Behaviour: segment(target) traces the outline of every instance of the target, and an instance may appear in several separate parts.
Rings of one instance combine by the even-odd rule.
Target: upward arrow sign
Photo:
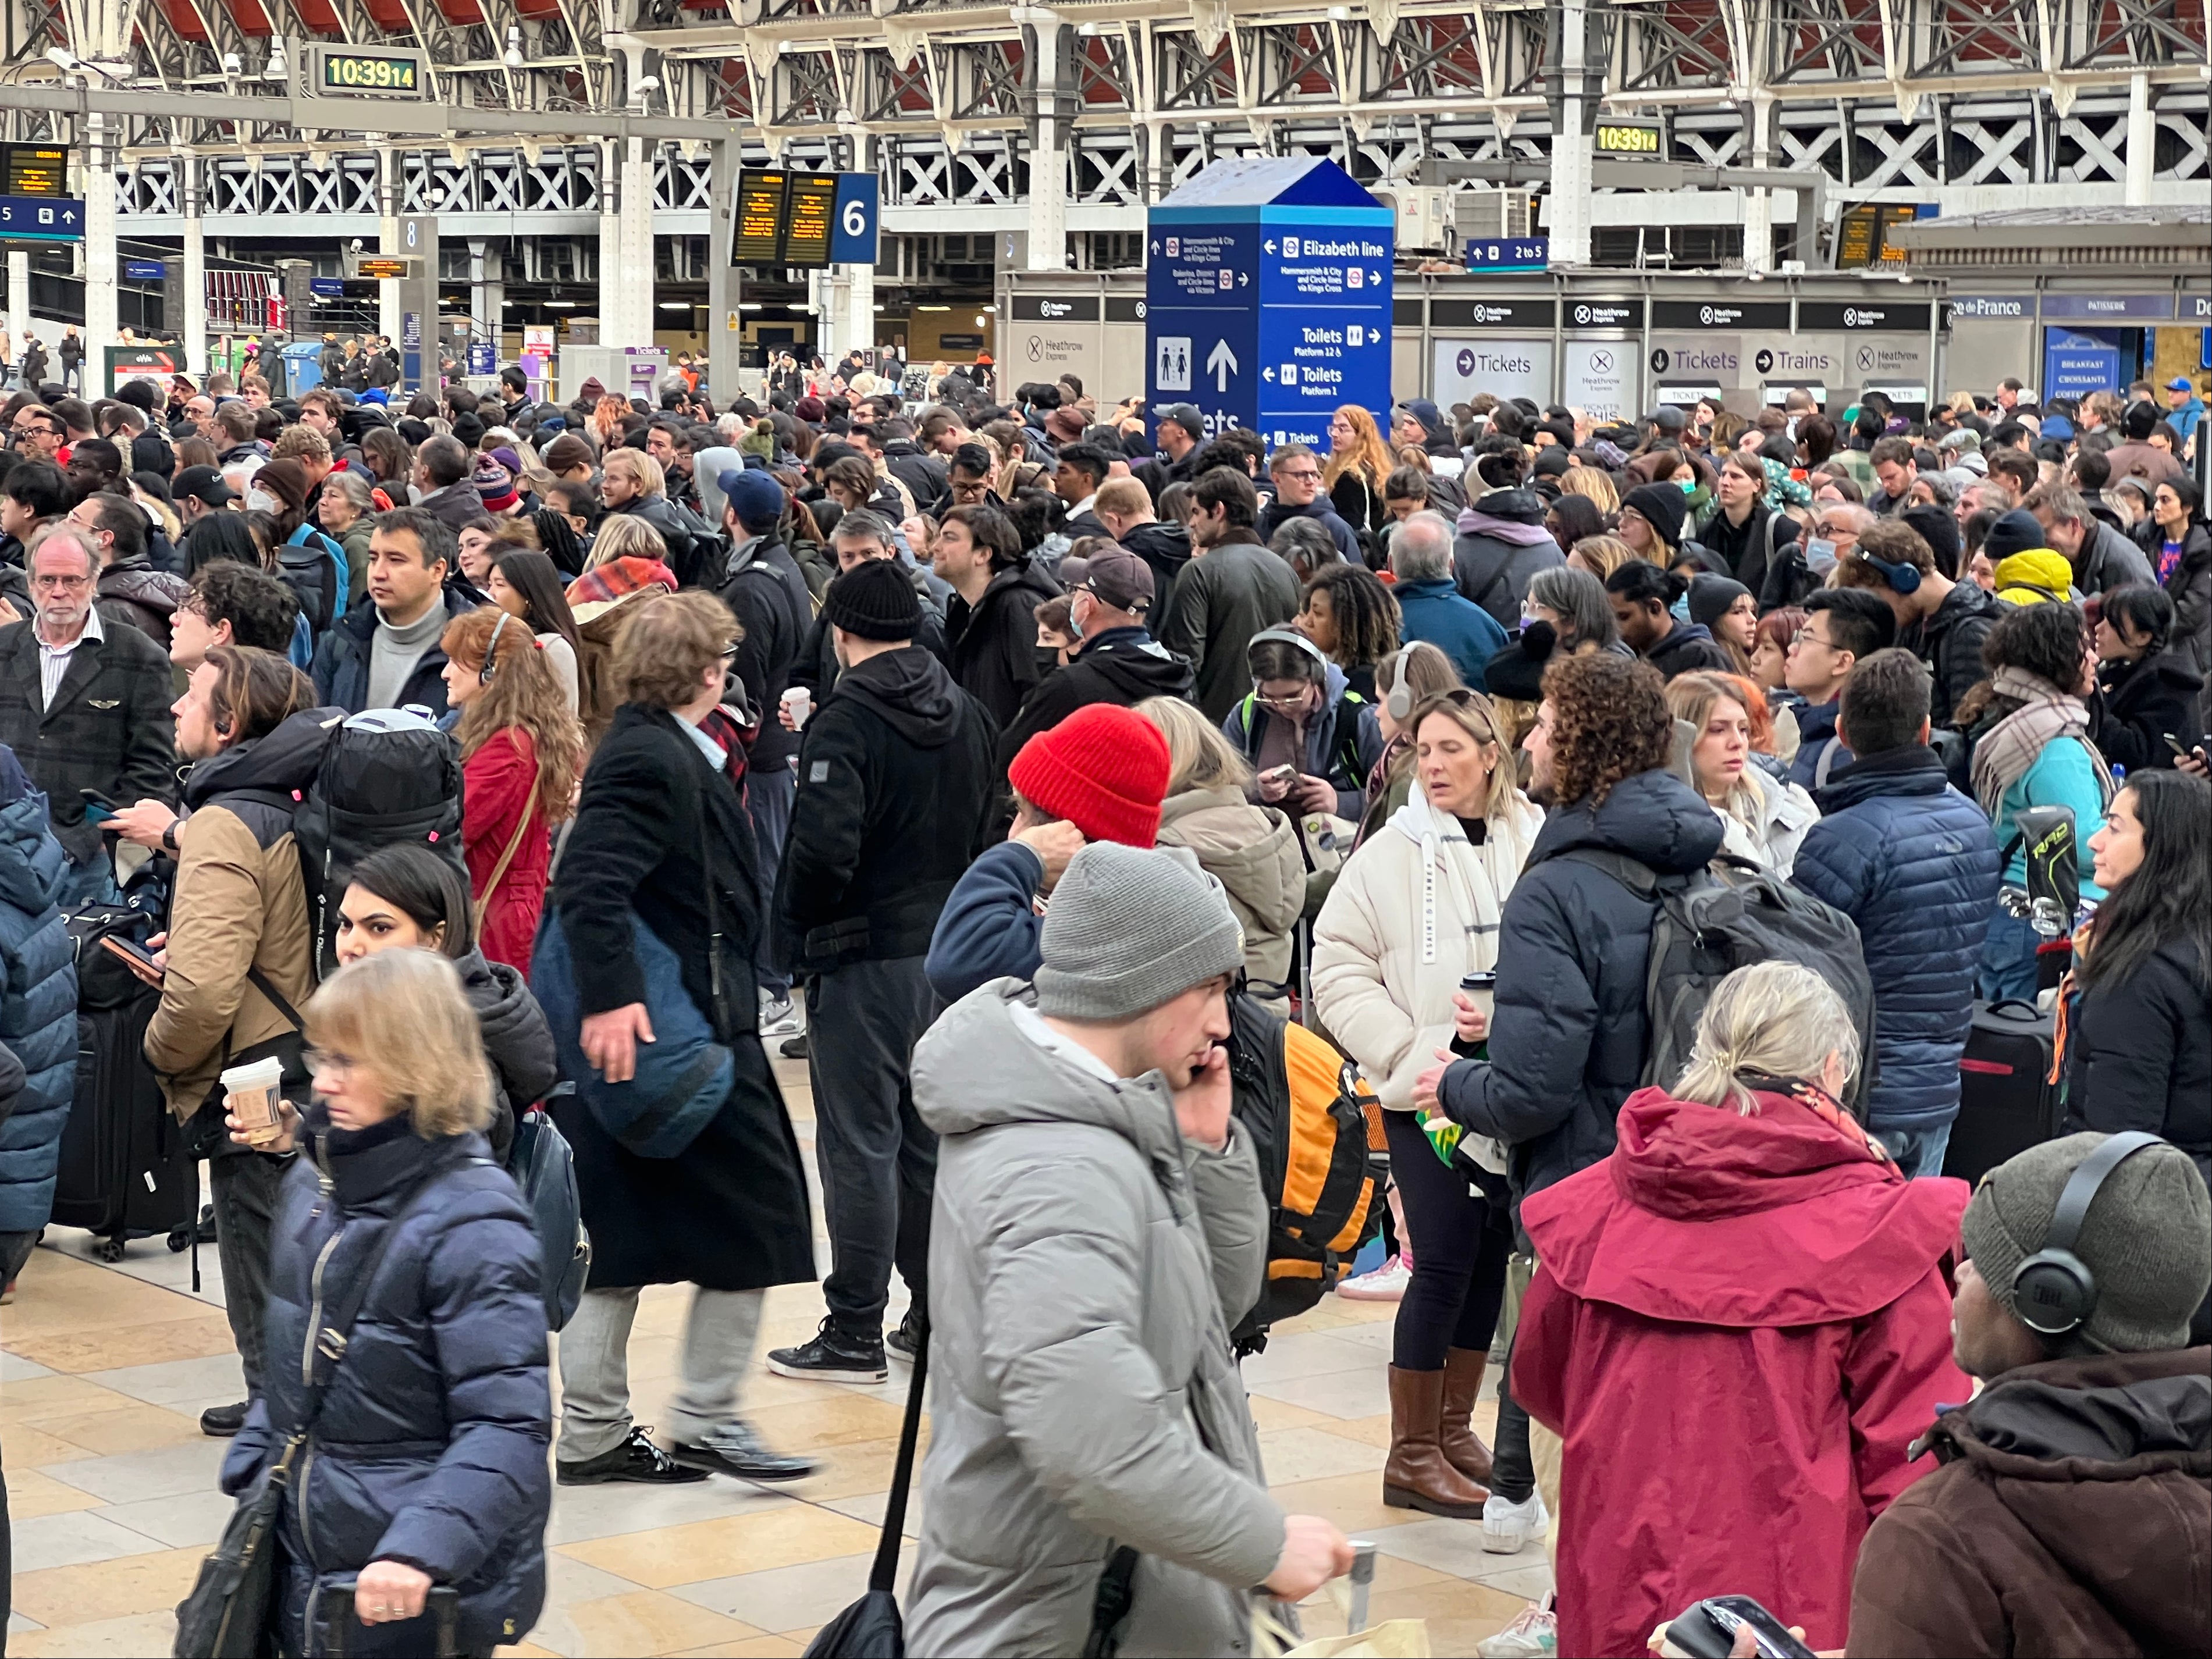
[[[1204,364],[1206,371],[1216,377],[1218,392],[1225,393],[1228,377],[1239,371],[1237,360],[1224,339],[1218,338]]]

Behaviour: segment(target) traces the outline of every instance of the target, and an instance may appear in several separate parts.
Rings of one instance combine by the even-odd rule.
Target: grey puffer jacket
[[[998,978],[955,1004],[915,1046],[913,1073],[916,1109],[940,1139],[931,1255],[932,1437],[922,1474],[922,1533],[905,1616],[913,1655],[1073,1655],[1084,1650],[1103,1567],[1117,1545],[1141,1553],[1120,1654],[1248,1654],[1250,1590],[1273,1570],[1284,1541],[1284,1516],[1267,1491],[1246,1395],[1231,1357],[1229,1332],[1260,1292],[1267,1220],[1251,1143],[1236,1123],[1225,1151],[1212,1154],[1182,1141],[1162,1075],[1115,1082],[1042,1043],[1013,1010],[1035,1000],[1022,981]]]

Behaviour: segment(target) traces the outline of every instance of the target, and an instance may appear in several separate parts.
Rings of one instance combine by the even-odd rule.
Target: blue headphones
[[[1860,547],[1856,551],[1856,557],[1881,574],[1891,590],[1900,595],[1908,595],[1917,591],[1922,580],[1920,571],[1910,562],[1886,561]]]

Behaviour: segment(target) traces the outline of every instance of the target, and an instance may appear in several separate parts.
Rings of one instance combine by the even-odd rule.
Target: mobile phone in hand
[[[1727,1659],[1738,1628],[1747,1626],[1753,1635],[1757,1652],[1764,1659],[1817,1659],[1814,1650],[1802,1641],[1753,1598],[1738,1595],[1712,1597],[1698,1602],[1666,1627],[1664,1648],[1699,1659]]]
[[[154,954],[136,942],[113,935],[106,935],[100,941],[102,946],[157,983],[165,976],[166,969],[155,957]]]
[[[106,822],[117,816],[118,810],[112,799],[98,790],[88,787],[78,791],[83,801],[83,817],[85,822],[96,824]]]

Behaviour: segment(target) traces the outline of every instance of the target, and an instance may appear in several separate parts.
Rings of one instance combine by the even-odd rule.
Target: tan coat
[[[1301,914],[1307,878],[1295,826],[1280,810],[1250,805],[1239,790],[1225,788],[1177,793],[1163,802],[1158,845],[1186,848],[1197,856],[1200,868],[1220,882],[1243,932],[1248,978],[1275,986],[1288,981],[1291,959],[1291,932]]]
[[[310,929],[298,851],[288,826],[264,848],[240,812],[217,799],[194,811],[182,836],[161,1001],[147,1030],[143,1052],[159,1075],[170,1109],[180,1121],[192,1116],[209,1094],[228,1056],[291,1030],[289,1022],[246,978],[248,967],[255,967],[299,1011],[313,989]],[[241,809],[257,815],[272,810],[256,804]]]

